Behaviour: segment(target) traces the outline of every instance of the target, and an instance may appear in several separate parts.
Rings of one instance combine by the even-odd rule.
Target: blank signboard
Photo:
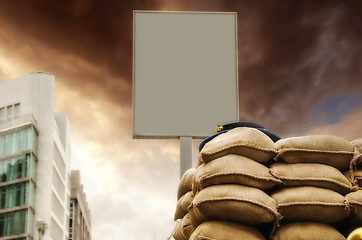
[[[219,124],[224,124],[238,121],[238,90],[236,13],[184,12],[142,11],[134,11],[133,85],[133,138],[176,138],[182,136],[198,138],[206,137],[213,133],[215,128]]]

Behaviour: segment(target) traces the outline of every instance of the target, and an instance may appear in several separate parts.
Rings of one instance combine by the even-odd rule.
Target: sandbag
[[[337,168],[342,171],[349,168],[349,166],[354,154],[354,146],[349,142],[339,137],[326,135],[312,135],[310,136],[294,137],[282,139],[275,143],[278,153],[275,159],[288,163],[300,163],[305,162],[326,164]]]
[[[270,166],[270,173],[277,178],[280,179],[285,186],[313,186],[317,187],[326,188],[336,191],[344,195],[351,192],[352,186],[351,182],[337,169],[331,166],[323,164],[311,163],[298,163],[290,164],[279,162],[281,163],[275,163]]]
[[[239,240],[243,239],[248,240],[266,240],[261,233],[257,231],[254,227],[246,225],[233,222],[221,221],[206,221],[198,226],[190,237],[190,240]]]
[[[201,165],[196,169],[194,187],[193,192],[195,193],[200,190],[211,185],[226,184],[240,184],[265,190],[274,187],[277,183],[281,183],[281,181],[277,179],[269,173],[269,169],[262,164],[247,157],[233,154],[228,154],[207,163]]]
[[[174,220],[181,219],[186,215],[187,211],[187,209],[191,204],[194,197],[194,195],[192,191],[189,191],[180,198],[177,202],[176,209],[174,217]]]
[[[346,195],[345,198],[349,204],[351,208],[351,215],[349,219],[348,217],[348,221],[355,223],[358,223],[362,225],[362,190],[359,190],[355,192],[352,192]]]
[[[356,151],[360,153],[362,153],[362,138],[358,139],[356,139],[352,141],[351,142],[351,143],[355,148]]]
[[[277,208],[282,217],[282,222],[299,221],[310,221],[326,223],[335,223],[342,220],[348,216],[350,212],[348,206],[345,201],[344,196],[332,190],[309,186],[304,186],[300,187],[280,188],[270,196],[277,202]]]
[[[175,232],[173,235],[174,239],[177,240],[188,240],[195,229],[192,225],[190,221],[189,216],[187,213],[182,219]]]
[[[272,240],[324,240],[345,240],[346,238],[338,231],[333,227],[327,224],[314,222],[295,222],[280,226],[275,233]]]
[[[362,166],[358,165],[355,169],[352,170],[353,171],[349,170],[344,171],[344,176],[350,181],[352,185],[356,185],[357,187],[362,188]]]
[[[228,154],[236,154],[248,157],[262,163],[265,163],[272,159],[276,154],[275,145],[273,141],[266,135],[257,129],[244,127],[238,127],[227,132],[219,135],[208,142],[204,146],[200,153],[199,161],[199,165],[203,162],[205,163]]]
[[[181,179],[178,187],[177,196],[177,200],[178,200],[185,194],[190,191],[192,191],[192,185],[194,181],[194,176],[196,169],[194,168],[190,168],[184,173]]]
[[[195,228],[202,222],[209,220],[228,220],[253,225],[271,222],[279,218],[279,214],[277,213],[275,201],[263,191],[259,189],[241,185],[231,184],[225,185],[216,185],[205,188],[197,194],[188,210],[191,222]]]

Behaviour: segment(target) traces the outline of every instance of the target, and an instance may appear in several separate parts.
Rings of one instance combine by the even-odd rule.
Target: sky
[[[67,0],[2,0],[0,7],[0,82],[41,70],[52,73],[55,77],[55,111],[67,113],[72,129],[72,168],[80,170],[92,217],[92,239],[112,240],[117,239],[167,239],[175,225],[173,218],[176,205],[176,196],[179,179],[179,140],[132,139],[132,84],[133,10],[196,11],[237,12],[239,95],[239,120],[258,123],[282,137],[322,134],[336,135],[350,141],[362,137],[362,20],[362,1],[356,0],[345,1],[323,0],[314,1],[304,0],[297,1],[287,0],[226,0],[146,0],[123,1]],[[198,155],[197,148],[201,140],[193,140],[193,158],[195,164]]]

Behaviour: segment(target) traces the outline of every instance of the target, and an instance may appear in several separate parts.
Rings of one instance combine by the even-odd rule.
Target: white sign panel
[[[225,124],[238,121],[239,115],[238,107],[237,40],[237,17],[235,13],[181,12],[134,11],[133,87],[133,138],[176,138],[183,136],[202,138],[206,137],[213,133],[217,124]]]

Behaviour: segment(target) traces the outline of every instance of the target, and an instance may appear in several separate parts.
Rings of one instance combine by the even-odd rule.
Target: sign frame
[[[170,138],[176,139],[180,137],[205,138],[213,133],[217,124],[225,124],[238,121],[239,117],[238,70],[238,53],[237,30],[237,16],[236,12],[222,12],[176,11],[154,11],[134,10],[133,19],[133,71],[132,80],[133,86],[132,107],[133,111],[132,118],[132,131],[134,139],[142,138],[145,139],[150,139],[154,138],[159,139]],[[163,17],[167,15],[171,16],[190,17],[196,19],[196,16],[200,16],[200,18],[208,18],[212,20],[209,16],[217,16],[222,18],[231,17],[233,18],[232,22],[234,26],[231,26],[234,36],[232,40],[232,45],[230,50],[228,47],[223,46],[225,50],[230,52],[234,50],[232,58],[233,66],[230,68],[236,71],[232,75],[232,79],[233,83],[230,84],[235,88],[230,90],[233,92],[227,91],[222,92],[225,82],[221,82],[216,84],[217,85],[215,89],[209,91],[216,95],[220,93],[219,98],[228,98],[228,95],[232,95],[233,101],[231,108],[232,108],[232,116],[227,119],[223,119],[212,124],[209,124],[207,131],[199,132],[187,129],[188,130],[180,130],[178,129],[172,132],[166,132],[174,128],[171,127],[164,132],[160,132],[159,130],[145,130],[147,127],[142,126],[148,124],[149,119],[152,118],[151,114],[144,114],[142,119],[149,118],[145,123],[140,123],[136,120],[140,118],[140,113],[137,112],[140,104],[139,96],[138,92],[140,87],[140,82],[145,80],[140,80],[142,74],[139,73],[140,65],[142,65],[138,59],[145,56],[137,48],[145,49],[139,39],[142,37],[141,31],[135,28],[140,28],[141,15],[149,17],[148,21],[142,20],[147,24],[152,18]],[[222,106],[218,106],[214,102],[213,106],[209,106],[208,111],[216,113],[214,116],[218,117],[218,114],[223,115],[227,115],[222,112],[222,110],[229,111],[228,104]],[[177,100],[180,99],[181,103],[190,106],[191,103],[197,101],[188,99],[191,95],[186,92],[178,96]],[[193,113],[184,113],[178,116],[181,122],[184,121],[183,117],[188,120],[190,115],[195,115]],[[187,127],[193,125],[192,118],[186,126]],[[161,131],[164,129],[164,123],[160,122],[161,127]],[[167,117],[166,110],[162,117]],[[221,51],[217,53],[223,56],[223,52]],[[226,42],[231,42],[230,39],[225,39]],[[146,87],[152,87],[149,83]],[[170,122],[176,121],[171,118]],[[168,96],[176,95],[171,93]],[[178,107],[178,111],[183,107]],[[178,52],[180,56],[183,53]],[[173,112],[169,115],[175,115]],[[146,34],[143,36],[151,36]],[[216,86],[208,86],[212,88]],[[157,115],[161,113],[153,113]],[[156,120],[154,124],[158,124]],[[157,110],[153,109],[152,112]],[[169,56],[166,53],[165,56]],[[167,65],[167,62],[163,63]],[[154,95],[160,95],[159,93]],[[149,97],[147,101],[151,99]],[[159,99],[158,102],[162,102]],[[141,112],[144,110],[138,110]],[[212,84],[215,85],[214,81]],[[178,124],[173,123],[177,126]],[[182,84],[180,86],[182,89]]]

